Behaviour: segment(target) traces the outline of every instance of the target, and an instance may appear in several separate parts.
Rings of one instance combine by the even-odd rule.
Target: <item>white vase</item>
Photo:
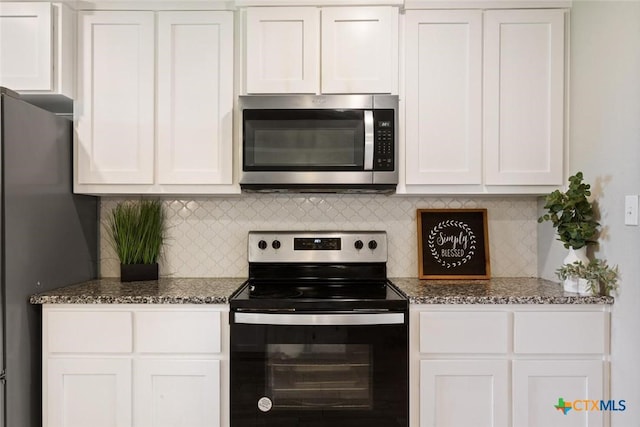
[[[586,293],[588,290],[588,284],[586,280],[575,277],[569,277],[563,281],[564,290],[565,292],[579,293],[581,289]],[[567,255],[564,260],[565,265],[573,263],[580,260],[585,266],[589,264],[589,260],[586,253],[587,247],[585,246],[578,249],[570,247]]]
[[[585,279],[579,278],[578,281],[578,287],[577,292],[581,295],[587,296],[594,295],[594,294],[587,280]]]

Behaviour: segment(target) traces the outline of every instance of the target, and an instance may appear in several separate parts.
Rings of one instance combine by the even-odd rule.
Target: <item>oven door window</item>
[[[333,110],[244,110],[243,115],[243,166],[245,171],[357,171],[364,169],[364,114],[362,110],[337,111]]]
[[[349,408],[372,409],[372,354],[368,345],[358,344],[267,344],[266,378],[267,394],[272,396],[273,407],[306,410],[337,410]]]

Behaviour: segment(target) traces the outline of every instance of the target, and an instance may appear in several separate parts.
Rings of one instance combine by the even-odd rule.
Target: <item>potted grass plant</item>
[[[158,263],[166,233],[165,217],[162,205],[159,200],[141,200],[133,201],[129,200],[118,203],[108,216],[108,235],[120,262],[121,272],[121,281],[126,282],[158,279]]]

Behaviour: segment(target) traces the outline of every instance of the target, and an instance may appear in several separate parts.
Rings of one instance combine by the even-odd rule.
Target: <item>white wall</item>
[[[612,414],[612,427],[627,427],[640,426],[640,303],[640,227],[624,226],[624,195],[640,193],[640,1],[595,1],[575,0],[571,13],[570,132],[570,156],[571,174],[582,169],[586,181],[592,184],[601,215],[602,233],[595,255],[619,266],[621,279],[620,290],[613,307],[612,330],[612,399],[623,399],[627,401],[627,411]],[[553,234],[546,225],[539,228],[539,260],[541,273],[548,277],[563,259],[564,251],[558,242],[553,242]],[[600,396],[588,396],[596,400]]]

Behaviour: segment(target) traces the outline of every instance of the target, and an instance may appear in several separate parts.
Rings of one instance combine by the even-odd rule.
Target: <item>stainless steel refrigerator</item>
[[[98,222],[98,198],[72,194],[72,123],[69,119],[32,105],[8,90],[0,88],[0,277],[1,281],[0,306],[0,325],[2,332],[0,359],[3,376],[0,392],[2,398],[0,427],[33,427],[42,425],[41,346],[41,307],[29,305],[29,295],[94,278],[97,274]]]

